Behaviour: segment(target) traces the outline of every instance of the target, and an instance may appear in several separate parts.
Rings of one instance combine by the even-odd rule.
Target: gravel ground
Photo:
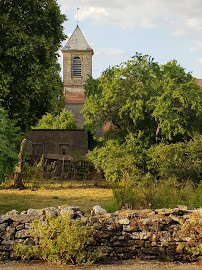
[[[0,262],[0,269],[3,270],[50,270],[56,269],[59,270],[202,270],[202,266],[196,263],[189,264],[175,263],[152,262],[147,262],[139,261],[141,262],[131,261],[124,261],[123,263],[119,263],[111,265],[105,265],[83,266],[58,266],[54,264],[41,262],[31,262],[27,263],[19,262]]]

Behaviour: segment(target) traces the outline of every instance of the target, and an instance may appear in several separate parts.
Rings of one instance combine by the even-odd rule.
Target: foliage
[[[192,199],[194,195],[194,189],[191,183],[179,183],[176,179],[162,180],[158,181],[150,178],[145,178],[141,181],[137,183],[132,186],[126,185],[117,185],[113,187],[113,193],[114,197],[112,202],[109,203],[108,207],[114,211],[119,210],[123,207],[126,208],[138,209],[147,208],[157,209],[158,208],[173,208],[179,205],[185,205],[192,206]]]
[[[39,0],[35,1],[31,0],[8,0],[4,1],[0,1],[0,34],[1,38],[0,51],[0,98],[3,100],[2,105],[9,113],[10,119],[17,119],[17,124],[23,130],[27,130],[31,125],[35,125],[38,120],[47,112],[53,112],[57,114],[64,102],[63,85],[59,73],[60,67],[57,62],[58,54],[57,52],[61,43],[65,38],[62,24],[65,20],[65,16],[61,15],[59,7],[56,0]]]
[[[19,256],[23,259],[27,259],[34,258],[46,260],[51,262],[55,262],[61,264],[71,263],[72,264],[91,264],[102,255],[101,249],[97,249],[95,248],[93,252],[89,246],[92,240],[91,234],[91,230],[88,228],[78,220],[70,220],[70,217],[64,217],[60,216],[55,219],[52,217],[47,217],[43,223],[37,221],[33,222],[33,229],[29,231],[35,242],[34,248],[33,246],[26,246],[21,244],[17,244],[14,249],[17,256]]]
[[[42,117],[42,118],[38,123],[33,129],[76,129],[76,125],[72,111],[70,111],[63,109],[60,113],[60,114],[56,116],[52,115],[54,114],[48,113]]]
[[[195,182],[199,182],[202,178],[202,135],[198,135],[188,142],[186,141],[173,144],[160,144],[149,149],[149,155],[151,159],[150,164],[150,168],[153,172],[157,172],[157,175],[164,178],[176,177],[179,181],[186,180],[191,180]]]
[[[49,179],[56,178],[55,172],[56,174],[56,169],[55,162],[52,162],[48,163],[48,161],[42,156],[40,160],[33,165],[30,165],[29,162],[24,162],[24,167],[22,175],[23,183],[24,185],[30,183],[32,184],[32,188],[39,188],[43,183],[45,179]]]
[[[193,207],[196,208],[202,207],[202,180],[201,180],[197,188],[193,197]]]
[[[110,123],[111,127],[108,132],[104,134],[105,142],[87,154],[97,170],[102,170],[107,181],[119,186],[114,189],[114,196],[115,204],[120,207],[126,204],[132,207],[146,207],[150,204],[157,207],[170,207],[183,202],[192,206],[193,188],[189,181],[197,183],[201,180],[202,165],[201,160],[202,139],[201,135],[202,129],[202,91],[190,73],[186,73],[184,68],[179,65],[175,60],[161,66],[148,56],[137,54],[128,61],[104,71],[99,79],[93,80],[90,76],[85,87],[86,100],[83,109],[85,120],[85,125],[95,136],[97,128]],[[187,183],[180,183],[187,180]],[[190,199],[188,194],[190,191]]]
[[[88,81],[85,88],[86,99],[83,110],[86,121],[85,126],[95,134],[98,127],[110,122],[111,124],[110,136],[123,143],[130,132],[137,138],[140,133],[143,141],[150,146],[157,142],[158,143],[162,142],[167,143],[189,140],[195,131],[202,132],[202,126],[198,124],[202,118],[202,93],[201,88],[197,85],[190,73],[186,73],[184,69],[174,61],[169,62],[165,65],[161,66],[154,62],[152,58],[146,55],[136,54],[132,59],[115,67],[109,68],[101,74],[101,78],[94,81],[91,77]]]
[[[104,171],[104,174],[107,181],[114,183],[125,182],[123,183],[131,184],[142,179],[143,175],[147,172],[146,166],[147,154],[141,141],[141,137],[135,139],[132,134],[129,134],[126,139],[126,143],[120,144],[115,140],[108,140],[105,145],[99,148],[98,147],[88,153],[88,156],[93,163],[96,169]]]
[[[196,211],[191,217],[190,219],[186,220],[186,222],[182,225],[181,232],[181,237],[189,237],[192,239],[186,243],[183,243],[179,244],[177,250],[181,250],[183,248],[191,253],[193,256],[197,256],[202,255],[202,218],[199,212]]]
[[[18,155],[21,138],[19,131],[19,130],[20,129],[15,126],[15,122],[9,119],[8,114],[0,105],[0,183],[6,180],[10,175],[14,173],[15,169],[16,164],[17,166],[18,160]]]
[[[147,149],[142,141],[142,137],[136,138],[130,133],[126,138],[125,142],[121,144],[116,140],[110,140],[106,141],[105,145],[101,147],[96,147],[93,151],[89,151],[88,156],[93,163],[96,169],[103,171],[105,176],[106,180],[112,183],[124,183],[128,185],[132,185],[150,175],[151,176],[156,179],[164,179],[175,178],[179,181],[192,181],[198,184],[201,179],[202,173],[202,136],[198,135],[188,142],[180,142],[173,144],[163,144],[155,145]]]

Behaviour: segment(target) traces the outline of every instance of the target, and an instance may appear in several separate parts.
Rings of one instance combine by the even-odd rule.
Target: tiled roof
[[[65,96],[65,104],[84,104],[85,100],[85,94],[83,93],[66,93]]]
[[[77,26],[76,28],[69,39],[67,43],[62,49],[62,51],[65,50],[88,50],[93,52],[92,48],[90,47],[85,38],[78,25]]]
[[[200,86],[201,88],[202,86],[202,79],[196,79],[196,84]]]

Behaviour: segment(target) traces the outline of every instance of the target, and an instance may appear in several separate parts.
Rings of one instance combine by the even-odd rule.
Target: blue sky
[[[94,50],[93,63],[93,77],[97,78],[107,67],[117,65],[127,60],[137,52],[150,55],[160,64],[164,64],[173,59],[177,60],[179,64],[185,68],[187,72],[192,72],[192,75],[197,78],[202,78],[202,0],[104,0],[56,0],[61,8],[61,12],[67,16],[68,21],[64,23],[65,30],[65,34],[70,37],[76,26],[77,22],[76,10],[79,6],[79,25],[87,41]],[[62,57],[60,56],[59,61],[62,68]],[[63,45],[68,41],[66,40]]]

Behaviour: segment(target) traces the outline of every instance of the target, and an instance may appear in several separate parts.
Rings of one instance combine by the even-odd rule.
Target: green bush
[[[138,182],[132,186],[118,185],[113,187],[113,199],[106,207],[107,211],[111,210],[115,211],[121,209],[122,207],[135,209],[150,208],[154,209],[159,208],[173,208],[179,205],[186,205],[192,208],[192,202],[194,195],[194,188],[191,182],[179,183],[176,179],[162,180],[152,180],[148,175],[148,179],[145,178],[143,181]]]
[[[162,180],[158,182],[158,181],[155,183],[153,191],[153,202],[151,202],[153,208],[173,208],[178,206],[179,205],[185,205],[189,207],[192,207],[192,200],[194,193],[194,188],[192,183],[191,182],[179,183],[175,178],[167,180]]]
[[[77,128],[76,125],[74,118],[74,114],[70,111],[63,109],[60,113],[59,115],[55,116],[50,113],[48,113],[41,118],[38,123],[33,129],[75,129]]]
[[[196,208],[202,207],[202,182],[201,180],[194,194],[193,199],[193,207]]]
[[[147,157],[146,151],[143,146],[141,142],[141,136],[136,138],[131,134],[128,135],[125,143],[121,144],[115,140],[111,140],[107,141],[105,145],[99,148],[96,148],[88,153],[88,156],[94,165],[97,170],[103,170],[106,180],[114,184],[124,182],[124,184],[130,185],[133,183],[141,180],[146,171]]]
[[[33,222],[33,229],[30,230],[30,234],[34,240],[35,245],[33,246],[18,244],[15,245],[14,249],[16,256],[21,257],[23,260],[28,259],[42,259],[50,262],[54,262],[60,264],[65,264],[69,263],[74,264],[91,264],[104,254],[100,248],[90,248],[90,244],[92,243],[92,239],[91,235],[92,231],[79,221],[77,220],[71,220],[70,217],[64,217],[60,216],[55,219],[49,216],[44,222],[40,222],[37,220]]]
[[[153,172],[157,172],[158,176],[162,177],[162,178],[166,179],[174,177],[181,181],[190,180],[198,184],[202,177],[202,135],[198,135],[192,140],[188,142],[179,142],[174,144],[164,145],[166,144],[161,144],[157,146],[152,147],[148,152],[151,159],[150,168]]]

